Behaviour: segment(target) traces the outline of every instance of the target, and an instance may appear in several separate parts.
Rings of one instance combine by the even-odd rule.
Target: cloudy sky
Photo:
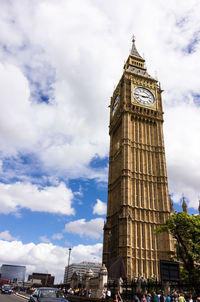
[[[0,0],[0,245],[0,263],[26,265],[27,273],[38,272],[47,272],[55,275],[57,283],[63,280],[64,268],[68,260],[68,248],[72,246],[71,263],[86,260],[101,261],[102,247],[102,227],[106,212],[109,139],[108,130],[110,97],[123,72],[123,65],[129,54],[132,34],[136,36],[137,49],[146,60],[148,71],[153,76],[157,75],[162,87],[165,124],[164,129],[169,186],[170,191],[176,210],[180,210],[180,199],[184,193],[190,213],[196,214],[200,197],[200,24],[200,2],[195,0],[167,0],[108,0]]]

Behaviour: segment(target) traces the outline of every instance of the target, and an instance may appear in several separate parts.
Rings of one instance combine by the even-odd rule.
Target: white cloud
[[[1,249],[0,250],[0,255],[1,263],[10,264],[26,265],[26,275],[31,274],[34,272],[40,272],[44,273],[47,272],[55,276],[56,276],[56,283],[63,282],[64,273],[64,269],[67,264],[66,256],[68,249],[48,243],[44,243],[36,244],[32,243],[24,244],[20,241],[14,241],[10,242],[2,240],[0,240]],[[80,245],[73,247],[71,255],[71,263],[76,262],[87,261],[91,260],[92,257],[96,257],[95,261],[101,262],[102,248],[102,244],[98,244],[94,245],[87,245],[89,246]]]
[[[31,122],[31,111],[30,107],[31,105],[28,99],[29,97],[29,89],[28,82],[20,70],[20,69],[13,65],[9,64],[0,64],[0,81],[1,85],[0,100],[0,105],[2,110],[0,110],[0,117],[1,121],[0,130],[1,135],[0,138],[0,145],[1,151],[5,155],[17,155],[17,150],[25,148],[30,144],[32,147],[35,142],[37,135],[35,131],[36,130]]]
[[[59,240],[63,238],[63,234],[61,233],[55,233],[57,234],[53,234],[52,237],[54,239]]]
[[[50,240],[45,236],[47,235],[42,235],[44,236],[40,236],[39,238],[41,242],[46,243],[50,243]]]
[[[97,262],[101,263],[102,261],[102,243],[98,243],[94,245],[84,245],[80,244],[72,248],[71,255],[71,263],[75,262],[86,261],[90,261],[95,258],[95,262]]]
[[[121,1],[113,0],[105,2],[99,1],[84,1],[79,0],[68,2],[61,0],[57,2],[49,0],[33,1],[29,4],[22,0],[2,4],[0,15],[0,38],[3,46],[0,51],[0,60],[5,63],[0,65],[0,121],[0,146],[4,156],[15,155],[19,152],[32,152],[36,154],[50,173],[65,174],[68,178],[85,177],[98,177],[102,180],[106,179],[107,169],[94,170],[89,167],[89,163],[96,154],[104,158],[108,153],[108,139],[107,130],[109,113],[107,108],[111,94],[122,73],[123,62],[127,58],[131,35],[135,33],[137,47],[140,53],[144,52],[149,72],[153,75],[154,69],[158,71],[159,79],[165,91],[163,98],[166,124],[168,117],[172,110],[175,117],[174,125],[179,127],[182,117],[178,115],[180,111],[179,106],[187,103],[189,98],[194,94],[200,94],[199,78],[200,62],[200,48],[199,35],[200,21],[199,16],[200,4],[197,0],[185,1],[177,1],[171,0],[167,2],[130,0]],[[196,165],[189,165],[188,156],[180,155],[175,148],[168,147],[167,162],[169,174],[169,182],[174,184],[174,189],[170,186],[172,191],[185,191],[186,182],[188,195],[196,207],[195,197],[199,194],[196,184],[190,181],[195,175],[199,178],[198,174],[200,159],[196,157],[195,153],[199,148],[198,138],[191,135],[189,141],[182,142],[182,151],[185,144],[191,144],[196,146],[190,152],[190,158],[196,158]],[[29,99],[30,92],[35,92],[35,82],[40,83],[39,92],[49,96],[50,104],[39,104],[32,94]],[[174,145],[173,133],[171,127],[165,127],[166,143],[170,146]],[[190,126],[192,132],[196,132],[195,127],[199,128],[200,120]],[[173,162],[179,162],[180,173],[176,176],[176,167]],[[195,114],[197,106],[191,106],[190,111],[191,116]]]
[[[0,240],[6,240],[11,241],[16,239],[16,238],[12,236],[8,230],[6,230],[0,233]]]
[[[168,170],[170,190],[173,194],[172,198],[176,202],[178,202],[183,193],[185,197],[190,198],[189,206],[197,209],[200,191],[199,190],[200,169],[199,150],[199,142],[197,139],[199,135],[200,131],[199,114],[200,116],[200,108],[191,103],[186,104],[180,104],[170,108],[166,111],[166,144],[167,166]],[[177,115],[182,118],[177,121]]]
[[[64,183],[60,183],[59,186],[53,187],[49,186],[41,189],[35,185],[28,183],[22,183],[18,182],[13,184],[6,184],[0,183],[0,212],[7,214],[13,212],[19,212],[20,208],[24,208],[28,209],[32,211],[43,212],[55,213],[69,215],[74,215],[74,210],[71,206],[73,197],[73,193],[70,189],[66,187]]]
[[[97,199],[97,201],[93,208],[93,214],[101,215],[105,215],[106,214],[106,210],[107,208],[106,203],[102,202],[101,200]]]
[[[97,238],[95,239],[101,238],[103,230],[103,228],[104,220],[101,218],[97,218],[89,221],[84,220],[86,219],[81,219],[67,223],[64,230],[65,232],[70,233],[77,234],[82,237],[83,236],[89,237],[92,238]]]
[[[105,140],[108,115],[106,115],[108,102],[104,91],[100,86],[93,91],[94,86],[100,82],[100,78],[104,76],[105,71],[99,71],[95,79],[86,80],[88,71],[92,74],[96,70],[95,60],[100,58],[100,49],[91,55],[91,49],[83,40],[74,45],[74,38],[79,32],[78,26],[76,35],[71,35],[71,24],[73,20],[69,12],[70,8],[81,23],[80,15],[95,23],[95,27],[101,29],[104,20],[94,6],[83,5],[78,2],[83,11],[77,10],[77,3],[70,5],[61,0],[59,7],[52,2],[43,1],[34,5],[29,9],[24,2],[19,6],[24,5],[25,15],[18,15],[18,4],[14,6],[15,27],[12,29],[12,24],[4,22],[5,32],[9,27],[9,32],[24,27],[24,35],[20,37],[20,30],[18,31],[19,39],[11,39],[15,53],[16,59],[2,52],[9,64],[2,66],[1,78],[5,93],[0,96],[1,103],[9,105],[2,112],[2,116],[7,116],[10,107],[15,103],[15,111],[11,114],[11,119],[4,119],[5,133],[10,129],[15,128],[12,139],[7,138],[2,141],[2,149],[11,151],[15,154],[23,149],[36,153],[48,169],[55,169],[67,173],[68,177],[79,176],[93,176],[93,171],[87,166],[91,159],[97,154],[101,157],[106,156],[108,151],[108,136]],[[41,87],[41,93],[49,94],[52,89],[55,100],[48,104],[30,103],[29,94],[35,80]],[[22,74],[19,68],[32,79],[28,88],[26,79]],[[54,83],[54,76],[48,77],[52,70],[56,70],[57,81]],[[23,52],[16,48],[20,42],[26,45]],[[98,177],[98,173],[104,174],[108,171],[99,169],[99,173],[94,170],[94,177]],[[81,52],[81,47],[89,55],[86,61]],[[52,43],[52,32],[57,32],[54,43]],[[69,44],[72,48],[66,58],[66,50],[69,49]],[[52,15],[54,20],[58,17],[59,21],[52,24]],[[63,44],[63,35],[68,37],[65,44]],[[1,43],[8,43],[6,35]],[[52,82],[51,87],[45,86],[48,81]],[[25,23],[29,14],[29,27]],[[91,13],[93,17],[92,21],[88,18]],[[91,31],[90,36],[97,40]],[[28,72],[24,69],[27,65],[29,68]],[[31,44],[27,43],[31,36]],[[18,107],[18,102],[24,105]],[[17,94],[19,89],[22,94]],[[16,64],[18,68],[10,64]],[[15,78],[19,79],[14,83]],[[4,78],[4,74],[9,75]],[[41,32],[41,23],[43,28]],[[12,91],[9,90],[12,85]]]

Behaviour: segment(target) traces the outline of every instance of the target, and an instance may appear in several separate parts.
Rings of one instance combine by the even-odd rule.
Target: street
[[[9,295],[5,294],[0,294],[0,302],[24,302],[28,301],[18,296],[16,296],[13,294]]]

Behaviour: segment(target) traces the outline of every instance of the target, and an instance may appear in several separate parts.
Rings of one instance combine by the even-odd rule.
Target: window
[[[137,229],[137,247],[140,247],[140,228],[139,224],[136,225]]]
[[[145,227],[143,223],[142,225],[142,248],[146,247],[145,246],[145,233],[144,229]]]
[[[60,291],[56,289],[41,289],[39,292],[39,297],[44,298],[64,298],[64,294]]]

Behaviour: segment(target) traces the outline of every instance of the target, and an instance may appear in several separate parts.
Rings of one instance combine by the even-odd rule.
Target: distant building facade
[[[1,267],[1,278],[8,279],[12,281],[19,282],[24,282],[25,278],[26,268],[26,266],[13,265],[3,264]]]
[[[90,269],[93,271],[94,275],[94,276],[98,276],[99,273],[102,265],[101,263],[87,262],[82,262],[80,263],[74,263],[70,265],[65,267],[64,278],[64,284],[70,283],[72,276],[74,273],[75,271],[80,278],[81,281],[83,275]]]
[[[34,283],[38,283],[39,280],[42,286],[53,286],[54,284],[54,282],[55,276],[51,276],[51,274],[45,273],[31,273],[33,274],[28,276],[28,281],[31,281],[36,280],[38,281]]]

